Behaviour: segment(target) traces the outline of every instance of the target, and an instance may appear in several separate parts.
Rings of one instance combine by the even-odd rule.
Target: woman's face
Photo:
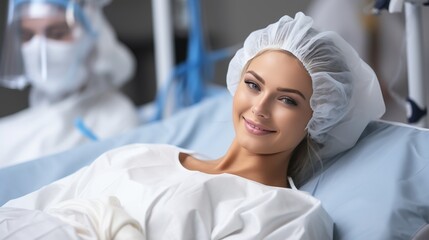
[[[312,110],[309,103],[312,92],[312,80],[300,61],[294,57],[283,52],[274,50],[265,52],[253,59],[248,67],[245,71],[234,95],[233,108],[233,117],[237,140],[240,145],[252,152],[259,154],[273,154],[285,152],[291,153],[306,135],[306,126],[312,116]]]

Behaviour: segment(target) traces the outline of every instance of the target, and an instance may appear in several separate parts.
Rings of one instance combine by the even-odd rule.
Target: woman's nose
[[[258,117],[265,118],[269,118],[270,116],[268,107],[268,103],[267,99],[262,98],[255,104],[253,106],[251,110],[254,115]]]

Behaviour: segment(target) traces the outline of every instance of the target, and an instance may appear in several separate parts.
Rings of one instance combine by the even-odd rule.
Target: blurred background
[[[286,14],[293,15],[300,10],[305,12],[311,0],[290,1],[278,0],[201,0],[201,14],[206,48],[213,50],[240,44],[251,31],[264,27],[270,23],[277,21],[280,17]],[[132,80],[120,89],[138,106],[153,101],[156,93],[156,78],[154,58],[153,25],[151,0],[114,0],[104,8],[105,15],[113,26],[120,40],[131,49],[137,61],[137,71]],[[174,38],[176,63],[180,63],[186,58],[187,42],[186,0],[171,0],[172,14],[174,25]],[[28,89],[21,91],[0,87],[0,117],[12,114],[28,107]],[[224,85],[229,58],[216,63],[214,83]],[[5,9],[6,1],[0,0],[0,9]],[[0,18],[5,18],[3,14]]]
[[[375,71],[379,79],[387,109],[384,119],[402,122],[407,122],[406,113],[406,99],[408,94],[405,22],[404,12],[390,13],[385,10],[376,15],[370,13],[375,1],[371,0],[304,0],[296,1],[274,0],[200,0],[201,8],[201,23],[206,50],[217,50],[241,44],[249,33],[276,21],[285,14],[293,16],[296,12],[301,11],[313,17],[318,28],[325,30],[332,30],[338,33],[355,48],[360,55]],[[128,96],[137,107],[154,101],[157,92],[154,47],[154,33],[152,0],[114,0],[103,9],[105,14],[117,33],[119,40],[129,47],[137,61],[137,70],[132,79],[120,89]],[[186,0],[170,0],[174,42],[175,64],[179,64],[186,59],[189,23],[189,14]],[[23,91],[7,89],[0,87],[0,117],[17,112],[28,107],[28,89]],[[220,85],[225,85],[225,78],[230,57],[215,63],[214,82]],[[426,23],[429,21],[429,7],[423,7],[422,11],[424,44],[422,52],[427,59],[429,55],[429,29]],[[0,9],[4,11],[6,1],[0,0]],[[429,76],[429,68],[425,68],[424,76]],[[0,21],[4,21],[4,13],[0,14]],[[429,89],[428,83],[424,89]]]

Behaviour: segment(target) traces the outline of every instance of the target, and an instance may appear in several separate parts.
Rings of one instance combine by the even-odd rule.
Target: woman
[[[380,117],[384,110],[380,88],[373,72],[342,39],[333,33],[319,32],[311,28],[312,20],[299,12],[294,19],[286,16],[266,28],[253,32],[231,61],[227,75],[228,88],[234,96],[233,103],[233,119],[236,137],[225,155],[218,159],[209,161],[191,151],[167,145],[134,144],[106,152],[89,166],[63,179],[26,196],[9,202],[0,209],[4,231],[0,234],[12,236],[29,233],[35,222],[39,223],[38,232],[47,236],[62,233],[74,237],[108,239],[121,238],[148,239],[332,239],[333,223],[319,201],[308,194],[297,190],[292,180],[305,181],[319,159],[334,155],[351,147],[370,120]],[[352,117],[357,113],[359,118]]]
[[[130,77],[134,70],[134,60],[129,50],[117,41],[113,31],[102,14],[102,8],[108,1],[87,0],[78,2],[74,0],[10,0],[11,9],[5,44],[0,61],[0,85],[21,89],[30,84],[29,108],[0,119],[0,167],[19,163],[62,151],[97,138],[104,139],[134,128],[138,125],[138,115],[133,103],[118,90]],[[85,129],[76,127],[76,121],[79,126],[86,125]],[[86,128],[92,131],[92,135],[86,134]]]

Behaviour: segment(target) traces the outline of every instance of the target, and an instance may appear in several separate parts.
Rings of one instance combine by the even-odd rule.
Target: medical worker
[[[0,233],[9,238],[29,236],[33,237],[43,236],[47,239],[58,239],[61,234],[63,239],[184,239],[237,239],[328,240],[333,238],[333,223],[320,201],[296,188],[310,177],[320,161],[352,148],[369,122],[380,117],[385,110],[379,83],[373,71],[342,38],[332,32],[320,32],[312,27],[312,19],[299,12],[293,17],[285,16],[265,28],[252,32],[230,62],[227,74],[228,89],[233,96],[232,119],[236,136],[222,157],[210,161],[192,151],[169,145],[149,144],[133,144],[112,150],[102,155],[90,165],[69,176],[25,196],[8,202],[0,210]]]
[[[0,167],[6,166],[62,151],[93,140],[104,139],[134,128],[138,123],[138,117],[134,104],[119,89],[132,75],[135,69],[135,61],[129,50],[117,40],[113,30],[103,15],[101,8],[110,1],[96,0],[75,1],[71,0],[10,0],[11,7],[3,51],[0,81],[3,86],[20,89],[30,85],[29,108],[12,115],[0,119]]]

